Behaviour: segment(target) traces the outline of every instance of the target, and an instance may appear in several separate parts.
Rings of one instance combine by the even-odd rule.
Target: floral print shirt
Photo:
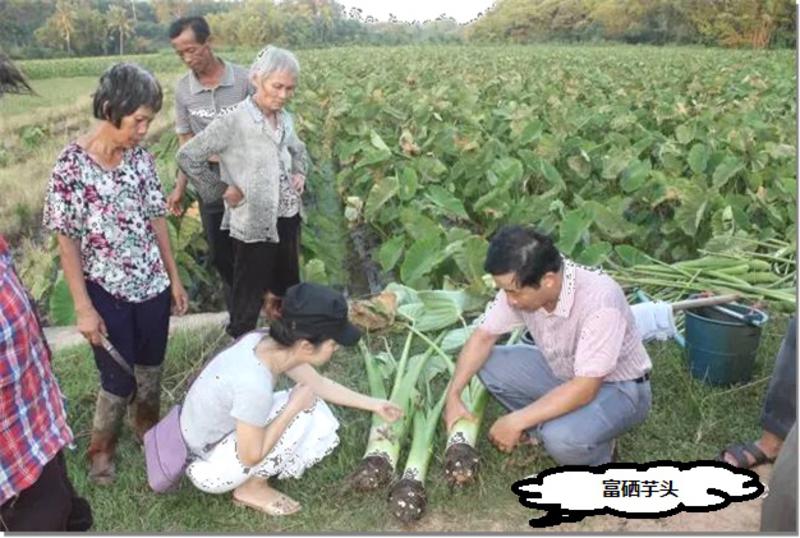
[[[115,297],[131,302],[142,302],[154,297],[170,286],[170,282],[157,243],[150,219],[164,216],[166,212],[165,200],[152,155],[139,146],[125,151],[121,163],[111,171],[103,168],[82,148],[74,142],[66,147],[58,158],[50,179],[46,196],[43,223],[46,228],[80,241],[81,260],[85,279],[96,283]]]
[[[283,159],[279,159],[280,171],[279,201],[277,217],[281,218],[287,218],[295,216],[300,212],[301,202],[300,194],[295,189],[292,185],[286,170],[286,164]],[[277,140],[283,140],[285,132],[284,125],[285,119],[283,114],[278,114],[278,125],[274,132]],[[264,122],[265,130],[270,128],[269,122]]]

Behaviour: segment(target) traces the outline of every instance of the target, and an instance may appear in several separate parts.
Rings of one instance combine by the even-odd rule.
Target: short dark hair
[[[288,323],[281,319],[276,319],[270,322],[269,331],[270,337],[282,346],[289,347],[293,346],[296,342],[302,339],[308,341],[316,347],[331,337],[320,334],[312,334],[308,331],[296,330],[292,330]]]
[[[560,253],[550,237],[537,231],[531,227],[515,225],[501,228],[491,239],[483,269],[492,275],[501,275],[509,273],[514,273],[519,286],[539,287],[542,278],[547,272],[560,272],[562,265],[562,258]]]
[[[111,122],[116,127],[120,127],[122,118],[132,114],[141,106],[147,106],[156,114],[162,106],[163,95],[161,87],[155,77],[148,71],[134,63],[118,63],[107,69],[100,77],[98,87],[93,96],[93,113],[95,118]]]
[[[20,94],[32,94],[34,93],[22,74],[6,55],[0,53],[0,97],[5,93]]]
[[[179,18],[171,23],[168,31],[170,40],[175,39],[188,28],[191,28],[194,34],[196,42],[200,44],[204,44],[210,36],[210,28],[206,20],[201,16],[188,16]]]

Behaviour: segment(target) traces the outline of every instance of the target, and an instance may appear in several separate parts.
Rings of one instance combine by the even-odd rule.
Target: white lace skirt
[[[275,477],[279,479],[290,478],[300,478],[304,471],[330,454],[339,443],[337,432],[339,423],[325,402],[318,398],[312,407],[298,414],[293,420],[268,455],[258,465],[248,468],[242,464],[237,456],[235,431],[228,435],[213,448],[205,459],[198,459],[189,464],[185,474],[197,488],[203,491],[216,494],[231,491],[253,476],[265,478]],[[269,415],[269,421],[273,420],[284,408],[288,400],[289,391],[281,391],[274,394],[272,408]]]

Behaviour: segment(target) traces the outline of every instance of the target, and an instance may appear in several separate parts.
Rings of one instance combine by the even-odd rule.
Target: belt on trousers
[[[650,372],[648,371],[642,376],[638,378],[632,380],[633,382],[638,383],[643,383],[650,380]]]

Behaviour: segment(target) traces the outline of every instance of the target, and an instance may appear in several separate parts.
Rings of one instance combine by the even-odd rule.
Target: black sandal
[[[770,458],[753,442],[750,443],[741,443],[730,445],[720,452],[716,459],[718,461],[725,462],[725,454],[730,454],[736,462],[736,467],[744,469],[749,469],[767,463],[774,463],[775,457]],[[754,460],[751,464],[745,454],[750,454]]]

